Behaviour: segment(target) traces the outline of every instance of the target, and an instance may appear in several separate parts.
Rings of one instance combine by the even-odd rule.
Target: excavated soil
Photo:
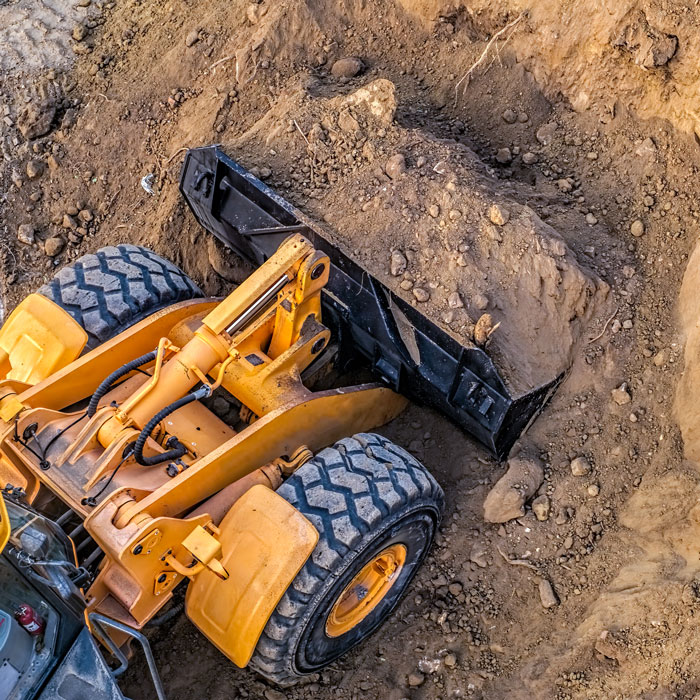
[[[346,252],[464,343],[483,341],[516,395],[568,372],[562,387],[513,452],[542,463],[544,479],[519,517],[499,525],[484,520],[483,501],[505,470],[456,427],[417,404],[382,431],[421,458],[445,488],[448,506],[437,544],[397,612],[372,638],[330,668],[285,692],[232,665],[181,615],[150,633],[170,700],[197,698],[507,698],[688,700],[700,697],[697,618],[700,614],[700,411],[700,277],[697,95],[700,10],[694,0],[458,1],[446,0],[287,0],[280,2],[148,0],[0,1],[0,259],[7,310],[73,258],[113,242],[145,244],[179,264],[210,294],[222,294],[246,274],[246,266],[195,224],[176,188],[185,148],[216,143],[322,225]],[[145,665],[136,660],[124,681],[132,698],[151,698]]]

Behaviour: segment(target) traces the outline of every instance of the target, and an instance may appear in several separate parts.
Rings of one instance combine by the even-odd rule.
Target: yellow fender
[[[222,551],[221,563],[230,576],[224,580],[209,569],[204,569],[189,585],[186,598],[186,612],[189,618],[216,647],[239,667],[247,666],[267,622],[283,595],[315,548],[320,535],[307,518],[275,492],[262,485],[256,485],[244,494],[231,508],[219,526]]]

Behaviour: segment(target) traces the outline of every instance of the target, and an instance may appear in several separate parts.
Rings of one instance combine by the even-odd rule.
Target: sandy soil
[[[184,3],[179,0],[55,3],[50,6],[65,19],[43,38],[18,31],[0,44],[1,252],[5,304],[9,308],[68,260],[116,240],[145,244],[179,263],[211,294],[224,292],[245,268],[194,223],[176,190],[183,148],[216,142],[329,229],[350,254],[466,343],[474,340],[474,325],[484,312],[501,322],[488,347],[515,391],[530,389],[565,368],[568,379],[516,449],[543,465],[543,481],[526,501],[525,515],[501,524],[484,520],[485,497],[506,471],[445,419],[417,405],[383,430],[422,459],[446,489],[449,510],[436,546],[400,609],[370,641],[310,681],[282,694],[251,673],[231,666],[183,617],[151,633],[170,698],[511,698],[691,700],[700,692],[696,619],[700,611],[699,417],[695,398],[700,380],[698,209],[700,155],[696,141],[698,7],[692,1],[554,2],[420,0],[319,2],[312,0]],[[0,2],[1,38],[24,25],[27,2]],[[139,665],[125,679],[133,698],[150,697]],[[546,609],[541,598],[542,581],[548,581],[557,599]],[[146,194],[139,181],[153,173],[156,194]]]

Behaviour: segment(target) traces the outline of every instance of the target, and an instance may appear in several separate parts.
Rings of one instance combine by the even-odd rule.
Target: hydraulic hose
[[[114,383],[124,376],[143,365],[156,359],[157,351],[154,350],[125,364],[121,367],[109,375],[97,388],[92,396],[88,405],[87,412],[88,417],[93,417],[96,413],[99,402],[108,392]]]
[[[196,400],[208,397],[211,393],[210,385],[204,385],[195,391],[182,397],[162,409],[151,418],[140,433],[134,445],[134,455],[136,462],[144,466],[151,466],[179,459],[186,453],[186,447],[175,437],[171,437],[165,445],[169,447],[173,445],[172,449],[160,454],[145,457],[142,452],[146,442],[157,425],[169,415],[180,408]]]

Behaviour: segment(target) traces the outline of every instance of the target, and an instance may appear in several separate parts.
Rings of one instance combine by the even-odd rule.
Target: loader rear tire
[[[60,270],[52,280],[37,291],[64,309],[84,328],[88,335],[85,351],[93,349],[156,311],[179,301],[200,297],[202,293],[195,283],[175,265],[147,249],[136,245],[120,244],[99,249],[96,253],[85,255]]]
[[[375,631],[397,605],[428,551],[441,518],[444,502],[443,490],[426,469],[407,452],[384,437],[374,434],[358,434],[322,451],[293,474],[276,492],[308,518],[319,531],[320,539],[313,553],[285,593],[263,631],[250,665],[266,678],[282,686],[289,685],[331,663]]]

